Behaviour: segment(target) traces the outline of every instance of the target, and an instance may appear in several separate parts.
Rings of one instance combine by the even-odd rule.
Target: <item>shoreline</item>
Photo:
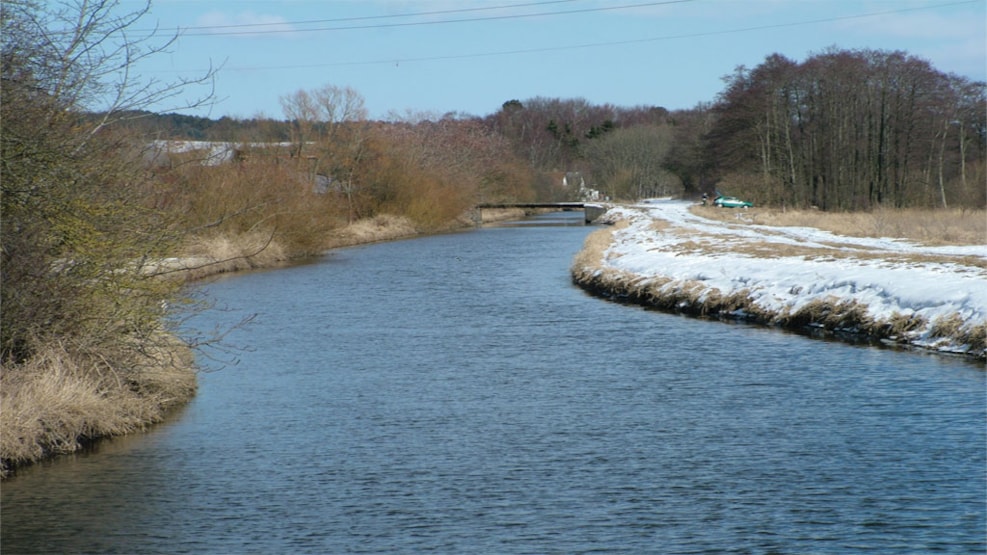
[[[573,282],[591,294],[621,302],[694,317],[754,324],[854,343],[869,343],[965,357],[979,361],[987,360],[987,293],[979,293],[986,272],[978,266],[905,262],[895,259],[908,249],[933,252],[932,248],[920,248],[898,242],[835,236],[798,227],[799,241],[789,241],[785,228],[749,229],[688,214],[688,203],[664,201],[659,205],[621,207],[606,216],[612,227],[590,234],[570,270]],[[824,237],[831,252],[817,258],[800,253],[786,256],[780,249],[768,250],[767,241],[796,243],[802,251],[811,248],[818,237]],[[960,251],[959,260],[974,258],[987,262],[987,251],[970,255],[967,248],[943,248],[943,252]],[[754,243],[762,250],[752,256],[742,247]]]
[[[642,247],[652,253],[671,250],[671,265],[689,260],[688,249],[666,249],[661,241],[648,243],[647,235],[661,234],[683,222],[677,221],[671,226],[643,212],[652,207],[618,208],[599,220],[612,225],[589,233],[570,270],[573,283],[593,295],[614,301],[698,318],[763,325],[812,336],[961,356],[980,361],[987,360],[984,338],[987,324],[967,326],[962,338],[936,332],[934,323],[914,312],[893,321],[868,315],[868,306],[851,297],[833,297],[827,302],[804,302],[795,309],[772,310],[757,303],[751,287],[723,291],[714,286],[700,272],[691,279],[667,275],[656,261],[636,266],[624,262]],[[119,377],[87,383],[90,377],[65,353],[48,353],[48,373],[32,370],[40,379],[29,381],[22,377],[32,373],[23,368],[3,370],[4,448],[0,479],[14,477],[18,469],[63,455],[75,454],[103,439],[142,432],[165,420],[194,398],[198,382],[193,350],[176,338],[163,336],[157,343],[159,365],[149,364],[122,382]],[[230,253],[167,259],[148,269],[190,283],[220,274],[288,266],[309,256],[290,258],[277,245],[266,256],[244,256]],[[336,230],[319,257],[336,249],[418,237],[433,233],[464,231],[477,225],[462,219],[439,231],[421,232],[404,219],[380,215]],[[486,213],[481,225],[526,217],[532,214],[519,208]],[[24,395],[47,399],[40,414],[32,414]],[[94,414],[105,410],[115,404],[112,424],[101,424]],[[90,403],[83,410],[57,395],[64,392]],[[11,443],[10,436],[15,436],[21,450],[15,454],[5,447]],[[749,276],[739,276],[741,282],[752,282]]]
[[[98,362],[55,345],[21,365],[4,368],[2,378],[2,456],[0,460],[0,481],[14,477],[20,469],[65,455],[77,454],[103,439],[142,432],[159,423],[166,421],[175,410],[184,406],[193,399],[197,390],[197,373],[192,349],[170,332],[160,328],[139,353],[132,353],[128,371],[122,371],[100,366]]]
[[[261,235],[247,236],[232,240],[221,238],[201,242],[188,249],[185,255],[166,259],[147,265],[144,271],[151,275],[165,276],[191,283],[216,275],[289,266],[297,262],[325,255],[336,249],[421,237],[433,234],[464,231],[486,224],[527,217],[539,212],[525,209],[494,209],[484,211],[482,222],[478,224],[464,216],[439,229],[422,231],[406,218],[384,214],[354,222],[331,232],[317,252],[293,254],[269,237]]]
[[[141,368],[123,378],[116,375],[94,377],[91,369],[65,352],[46,353],[36,361],[20,367],[4,368],[2,373],[0,441],[0,480],[12,479],[20,469],[65,455],[77,454],[104,439],[143,432],[167,419],[178,409],[188,404],[196,395],[198,370],[193,349],[163,330],[162,334],[152,347],[158,355],[143,362]],[[279,246],[261,237],[247,238],[242,245],[232,245],[230,241],[219,240],[188,256],[168,258],[146,266],[142,271],[191,284],[216,275],[289,266],[312,256],[322,256],[336,249],[425,236],[430,233],[418,230],[406,219],[384,215],[355,222],[334,232],[327,240],[325,249],[318,254],[292,257]],[[520,209],[487,210],[481,224],[523,218],[530,214]],[[478,225],[463,217],[437,233],[467,230]]]
[[[825,308],[832,318],[822,321],[815,321],[808,317],[798,319],[793,323],[778,324],[770,314],[754,314],[739,308],[743,302],[733,298],[722,304],[696,304],[691,296],[686,294],[661,296],[654,296],[647,286],[632,276],[624,276],[608,279],[595,273],[573,275],[573,283],[591,295],[609,301],[667,313],[718,322],[755,325],[784,331],[816,339],[836,340],[855,345],[867,345],[964,358],[973,361],[985,361],[985,355],[934,349],[910,343],[893,334],[888,335],[880,333],[880,329],[862,331],[856,323],[856,311],[851,307],[832,306]]]

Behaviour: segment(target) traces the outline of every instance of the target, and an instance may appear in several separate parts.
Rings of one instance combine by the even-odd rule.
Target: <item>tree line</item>
[[[897,51],[841,50],[833,48],[799,63],[775,54],[753,69],[738,68],[714,108],[714,125],[706,136],[708,159],[723,177],[737,171],[746,191],[766,203],[803,207],[811,204],[825,210],[864,210],[880,206],[946,207],[956,204],[984,206],[985,84],[935,70],[927,61]]]
[[[441,229],[480,202],[574,200],[591,190],[613,200],[725,192],[762,204],[828,210],[864,210],[879,207],[985,207],[986,84],[938,71],[927,62],[903,52],[829,49],[798,62],[773,53],[755,68],[738,68],[715,100],[687,110],[667,110],[657,105],[626,107],[556,98],[509,99],[488,116],[405,113],[371,121],[358,90],[335,84],[283,94],[281,117],[208,118],[147,111],[190,85],[209,81],[213,75],[169,83],[139,81],[118,69],[167,48],[173,38],[154,44],[128,40],[124,32],[148,13],[146,6],[119,17],[115,0],[50,5],[27,0],[2,4],[2,206],[3,360],[22,361],[46,341],[78,336],[80,345],[100,345],[92,338],[103,332],[140,333],[160,314],[161,300],[174,292],[157,282],[144,280],[138,262],[167,254],[192,235],[262,233],[291,244],[291,253],[318,252],[321,235],[355,220],[387,213],[409,217],[421,230]],[[148,156],[154,139],[226,141],[241,145],[236,157],[224,165],[207,165],[195,152]],[[142,309],[120,305],[121,290]]]
[[[697,104],[693,109],[670,111],[658,106],[623,107],[591,104],[583,99],[536,98],[508,101],[488,117],[421,114],[368,123],[365,112],[348,114],[346,102],[363,102],[357,91],[332,85],[284,96],[284,119],[198,120],[195,133],[182,132],[184,118],[170,114],[142,119],[142,132],[179,138],[208,138],[214,140],[295,141],[298,157],[309,135],[324,145],[319,158],[340,162],[346,158],[332,152],[334,137],[343,127],[373,127],[378,140],[408,140],[413,131],[433,150],[457,149],[461,169],[467,158],[463,145],[478,146],[477,132],[509,149],[509,159],[527,181],[514,184],[513,191],[547,200],[580,194],[576,190],[559,190],[559,175],[578,172],[586,183],[614,200],[659,195],[714,193],[722,189],[762,204],[828,210],[865,210],[877,207],[983,207],[987,140],[984,83],[937,71],[926,61],[899,51],[829,49],[798,63],[775,53],[755,68],[738,67],[714,102]],[[459,176],[468,197],[486,195],[463,176],[484,174],[479,164]],[[475,139],[441,143],[436,130]],[[321,108],[311,103],[321,95]],[[352,184],[360,177],[348,174]]]

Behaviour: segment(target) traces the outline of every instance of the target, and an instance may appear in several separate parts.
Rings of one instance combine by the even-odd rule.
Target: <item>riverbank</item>
[[[166,418],[172,410],[189,402],[195,395],[197,383],[192,350],[167,331],[160,330],[128,354],[118,354],[112,364],[103,357],[86,356],[54,344],[22,364],[3,367],[0,391],[0,478],[7,478],[18,468],[60,455],[75,453],[98,439],[143,431]]]
[[[3,368],[0,379],[0,480],[9,477],[17,468],[57,456],[74,453],[100,439],[143,431],[166,418],[170,410],[188,403],[197,390],[196,368],[192,349],[162,329],[142,350],[148,355],[134,359],[125,374],[105,369],[99,360],[87,359],[56,345],[23,364]],[[191,283],[218,274],[281,266],[295,262],[299,256],[289,252],[268,234],[256,233],[235,238],[215,237],[194,241],[182,255],[146,265],[145,272]],[[328,235],[322,245],[325,250],[414,237],[424,234],[406,218],[382,215],[355,222]],[[521,209],[484,210],[483,223],[523,218],[527,214]],[[447,231],[472,227],[477,224],[465,217],[449,224]]]
[[[189,283],[218,274],[276,267],[290,264],[298,260],[339,248],[411,238],[431,233],[470,229],[478,224],[465,215],[440,229],[425,231],[417,228],[408,218],[384,214],[370,218],[359,220],[329,233],[320,241],[318,253],[294,253],[280,244],[276,238],[261,232],[257,232],[236,237],[219,237],[199,238],[188,244],[181,256],[166,259],[147,266],[147,273],[177,278]],[[530,214],[522,209],[489,209],[482,212],[482,224],[523,218]]]
[[[601,221],[614,224],[589,236],[571,271],[574,282],[595,294],[659,309],[703,317],[751,322],[854,340],[868,340],[986,359],[987,354],[987,246],[927,246],[901,240],[848,237],[810,228],[765,226],[709,220],[692,213],[688,202],[665,200],[612,209]]]

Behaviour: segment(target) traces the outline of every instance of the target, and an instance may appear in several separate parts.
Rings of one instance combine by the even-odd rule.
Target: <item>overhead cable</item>
[[[600,7],[546,12],[512,14],[467,18],[388,23],[327,27],[297,28],[284,29],[290,22],[265,23],[261,25],[281,26],[277,29],[217,31],[202,30],[189,32],[179,30],[182,37],[205,36],[251,35],[266,34],[293,34],[298,33],[374,29],[433,25],[515,19],[576,14],[620,10],[692,2],[696,0],[665,0],[663,1]],[[223,27],[241,27],[237,24]],[[210,29],[214,27],[203,27],[198,29]],[[254,24],[243,24],[246,26]]]

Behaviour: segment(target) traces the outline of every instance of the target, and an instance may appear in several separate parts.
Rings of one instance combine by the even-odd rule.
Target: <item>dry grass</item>
[[[193,238],[187,242],[180,257],[166,259],[153,264],[148,264],[145,271],[150,274],[166,277],[175,277],[190,281],[217,274],[274,266],[291,258],[282,245],[270,232],[253,232],[236,235],[217,233]]]
[[[792,328],[817,327],[828,330],[850,332],[871,335],[875,335],[875,322],[868,316],[866,307],[853,300],[846,300],[835,297],[811,301],[795,311],[776,315],[773,319],[774,324]]]
[[[966,353],[983,358],[987,344],[987,323],[967,323],[957,315],[930,323],[920,316],[895,314],[886,320],[876,320],[868,315],[867,307],[856,301],[833,297],[809,302],[793,310],[770,310],[758,305],[750,291],[742,290],[726,294],[699,281],[676,280],[666,277],[646,277],[608,267],[604,258],[613,240],[613,228],[604,228],[588,236],[571,269],[573,281],[588,291],[615,300],[632,303],[667,311],[703,317],[746,321],[796,330],[826,331],[848,337],[876,339],[905,344],[941,339],[948,345],[967,345]],[[730,244],[728,248],[717,237],[700,233],[681,233],[669,226],[658,226],[658,230],[690,237],[670,247],[677,252],[696,252],[709,253],[724,249],[736,253],[739,249],[752,255],[767,258],[780,256],[833,257],[842,256],[871,257],[889,260],[883,254],[862,252],[846,254],[835,248],[780,245],[767,242],[753,242],[747,245]],[[956,256],[954,262],[964,262],[984,268],[983,260]],[[919,258],[902,255],[900,259],[914,262]],[[622,221],[614,227],[626,226],[628,222]],[[940,257],[925,257],[941,263]]]
[[[961,344],[970,345],[970,351],[984,353],[987,348],[987,322],[969,325],[958,315],[954,315],[947,317],[941,317],[932,322],[930,337],[934,339],[946,338]]]
[[[278,266],[305,255],[305,252],[290,252],[276,234],[270,231],[251,231],[239,234],[218,232],[193,238],[186,243],[181,256],[164,260],[147,265],[146,272],[167,277],[176,276],[187,281],[193,281],[217,274]],[[378,215],[326,233],[319,240],[318,253],[329,249],[397,239],[417,235],[418,231],[407,217],[389,215]]]
[[[521,219],[527,216],[526,210],[519,208],[505,208],[499,209],[491,208],[487,208],[480,211],[481,212],[480,216],[482,220],[482,223],[490,223],[516,220]]]
[[[855,301],[836,298],[812,301],[794,311],[770,311],[757,304],[748,290],[741,290],[727,295],[698,281],[678,281],[662,277],[646,279],[640,276],[619,270],[584,267],[576,263],[572,272],[574,282],[590,292],[612,299],[666,311],[702,317],[744,321],[796,330],[810,330],[844,334],[848,336],[875,339],[882,338],[907,343],[909,332],[925,327],[926,322],[920,317],[899,315],[887,322],[874,320],[868,316],[866,307]],[[987,324],[960,329],[962,322],[947,319],[936,323],[931,336],[954,340],[958,338],[971,347],[969,353],[983,353],[987,331]]]
[[[148,271],[167,275],[177,274],[190,281],[200,279],[214,274],[277,266],[299,256],[298,252],[290,252],[275,232],[257,230],[242,234],[218,233],[197,237],[189,241],[185,247],[182,256],[152,266]],[[324,232],[314,248],[318,253],[335,248],[367,244],[416,236],[422,233],[409,217],[389,214],[382,214]],[[483,220],[487,222],[525,217],[524,209],[508,209],[500,211],[484,211]],[[469,227],[476,224],[467,218],[446,223],[449,229]]]
[[[605,251],[612,245],[614,230],[627,227],[628,222],[621,220],[612,227],[599,229],[588,235],[581,250],[576,256],[570,270],[573,281],[585,289],[603,296],[645,304],[648,282],[639,276],[604,266]]]
[[[838,213],[813,210],[784,210],[769,208],[755,208],[743,210],[696,206],[691,209],[695,214],[708,218],[733,223],[784,226],[812,227],[851,237],[888,237],[906,239],[929,245],[979,245],[987,243],[987,211],[968,209],[935,210],[925,209],[880,209],[869,212]]]
[[[347,226],[330,233],[326,245],[326,249],[357,245],[392,240],[417,235],[418,231],[412,222],[406,217],[383,214],[374,217],[357,221]]]
[[[987,270],[987,261],[983,257],[951,254],[940,254],[877,252],[861,247],[855,249],[851,244],[836,244],[832,246],[816,246],[764,241],[723,241],[722,237],[714,234],[692,231],[683,231],[680,235],[690,237],[674,245],[675,252],[695,254],[743,254],[766,259],[793,257],[802,257],[809,260],[833,260],[838,259],[879,260],[888,263],[914,264],[921,263],[953,263]]]
[[[91,440],[139,431],[162,419],[170,408],[187,402],[195,394],[196,380],[192,352],[176,339],[162,335],[140,345],[141,355],[123,356],[112,362],[105,357],[84,357],[56,344],[40,350],[38,355],[23,364],[0,367],[0,476],[5,477],[12,469],[50,456],[75,452]],[[191,280],[218,273],[275,266],[292,257],[272,231],[251,230],[244,233],[216,232],[188,241],[181,256],[147,265],[145,272]],[[321,238],[325,249],[388,240],[415,235],[419,233],[406,217],[382,215],[346,226]]]
[[[24,364],[0,368],[0,445],[1,475],[6,476],[12,468],[53,455],[74,452],[93,439],[135,432],[163,419],[169,409],[188,401],[197,389],[190,351],[176,340],[167,338],[152,347],[152,351],[124,371],[114,370],[106,365],[105,361],[80,357],[57,345],[50,346]]]
[[[601,228],[588,235],[584,241],[583,247],[576,256],[572,266],[573,272],[587,273],[591,273],[600,269],[602,265],[604,253],[610,246],[613,240],[613,236],[614,228]],[[624,221],[616,226],[625,228],[629,223]]]

